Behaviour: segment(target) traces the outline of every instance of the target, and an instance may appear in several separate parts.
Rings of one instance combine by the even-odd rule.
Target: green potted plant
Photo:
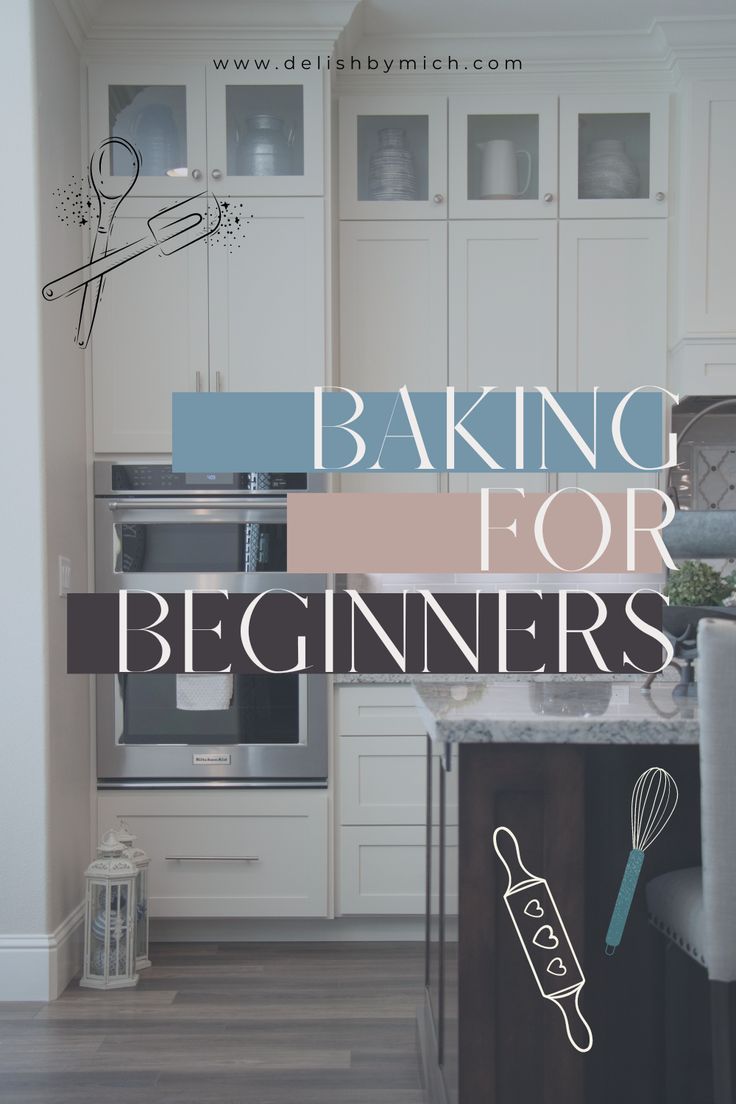
[[[664,609],[664,627],[676,638],[687,638],[694,637],[697,623],[701,617],[736,617],[736,577],[732,574],[724,577],[704,561],[689,560],[682,563],[678,571],[670,574],[665,592],[669,599],[669,606]]]

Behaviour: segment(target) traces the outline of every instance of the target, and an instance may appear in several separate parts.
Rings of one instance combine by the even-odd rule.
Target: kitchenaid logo
[[[512,71],[522,71],[522,59],[512,58],[459,59],[451,55],[440,57],[429,57],[425,55],[419,57],[399,58],[375,57],[370,54],[364,57],[334,58],[330,55],[299,58],[293,55],[279,62],[270,57],[224,58],[211,59],[215,70],[228,70],[245,71],[250,68],[256,71],[281,70],[291,71],[328,70],[355,72],[378,72],[387,75],[393,72]]]

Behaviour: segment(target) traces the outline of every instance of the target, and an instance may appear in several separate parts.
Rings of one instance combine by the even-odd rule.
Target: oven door
[[[100,786],[141,785],[325,785],[327,776],[327,677],[322,675],[233,675],[210,702],[197,701],[194,708],[183,682],[191,689],[197,676],[154,673],[99,676],[97,680],[97,740],[98,774]],[[130,501],[98,499],[96,505],[96,590],[145,589],[164,593],[195,589],[223,589],[235,592],[258,592],[275,586],[302,593],[324,591],[327,576],[286,574],[286,511],[283,502],[250,502],[206,499]]]

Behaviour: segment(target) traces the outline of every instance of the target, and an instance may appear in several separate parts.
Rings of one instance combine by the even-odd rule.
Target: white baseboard
[[[150,919],[150,941],[171,942],[289,942],[334,941],[378,942],[383,941],[424,941],[425,922],[423,917],[358,917],[327,919],[281,919],[265,920],[201,918],[193,919]]]
[[[0,935],[0,1001],[35,1001],[44,1002],[55,1000],[64,990],[70,981],[81,969],[82,959],[84,902],[81,902],[51,934],[26,934]]]

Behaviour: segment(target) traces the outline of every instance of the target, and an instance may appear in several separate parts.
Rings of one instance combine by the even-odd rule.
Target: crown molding
[[[250,0],[246,5],[240,0],[207,0],[206,6],[199,0],[128,0],[127,4],[116,0],[54,0],[58,7],[65,10],[65,15],[80,31],[85,42],[123,39],[134,42],[141,39],[190,42],[223,38],[265,38],[296,43],[317,38],[335,40],[349,23],[359,0]]]
[[[83,48],[86,37],[86,23],[81,19],[79,14],[69,0],[53,0],[54,6],[63,24],[75,45],[77,49],[80,53]]]

